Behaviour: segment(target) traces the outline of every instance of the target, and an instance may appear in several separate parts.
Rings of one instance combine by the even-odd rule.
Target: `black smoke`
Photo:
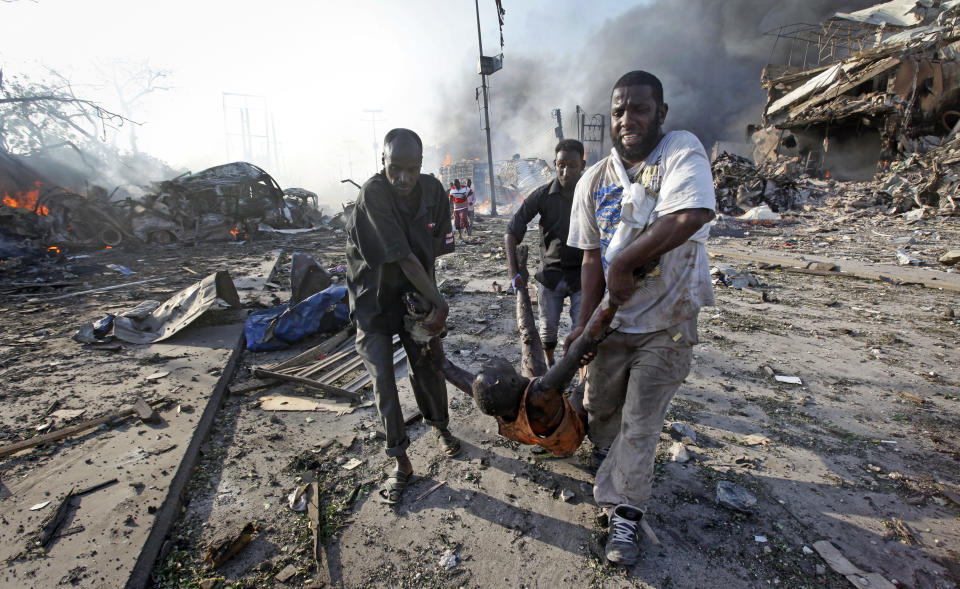
[[[565,137],[577,137],[573,114],[575,105],[581,105],[587,112],[608,115],[611,86],[626,71],[645,68],[662,79],[669,110],[665,129],[686,129],[697,135],[708,148],[717,140],[743,141],[746,124],[759,122],[766,95],[760,83],[762,69],[769,63],[784,63],[788,44],[780,41],[774,48],[775,38],[763,33],[792,23],[818,23],[839,11],[850,12],[876,3],[871,1],[801,0],[658,0],[631,8],[609,21],[594,35],[570,40],[576,56],[572,69],[567,62],[556,62],[505,52],[504,68],[490,77],[494,160],[508,159],[513,153],[552,160],[555,121],[550,115],[551,108],[562,108]],[[461,88],[451,87],[438,126],[444,135],[438,143],[441,153],[450,153],[453,158],[485,158],[485,142],[473,86],[479,83],[478,76],[464,75]],[[609,149],[609,129],[607,124],[605,149]]]

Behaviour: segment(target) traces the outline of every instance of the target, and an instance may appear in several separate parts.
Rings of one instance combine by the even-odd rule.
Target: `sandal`
[[[390,473],[382,488],[378,491],[381,502],[390,505],[396,505],[399,503],[403,493],[407,486],[413,476],[413,473],[405,473],[395,468]]]
[[[460,440],[455,437],[449,430],[442,430],[438,428],[434,428],[434,434],[446,457],[455,457],[461,452],[461,445]]]

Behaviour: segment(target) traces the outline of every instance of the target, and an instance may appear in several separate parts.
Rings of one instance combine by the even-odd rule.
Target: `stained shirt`
[[[646,276],[637,290],[618,311],[614,321],[620,331],[631,333],[649,333],[666,329],[696,317],[701,307],[714,305],[714,297],[709,274],[709,264],[704,244],[709,233],[709,225],[705,225],[687,241],[662,256],[658,270]],[[716,204],[710,165],[703,146],[693,134],[685,131],[673,131],[666,134],[644,161],[627,171],[632,180],[643,184],[647,195],[657,199],[651,222],[660,216],[686,209],[703,208],[713,211]],[[605,277],[609,267],[606,252],[620,222],[623,188],[608,155],[584,173],[576,187],[567,245],[585,250],[600,249]]]
[[[403,327],[403,294],[416,290],[401,269],[398,262],[413,253],[423,266],[429,276],[434,279],[435,258],[455,251],[447,194],[440,181],[432,176],[421,174],[411,194],[406,197],[398,197],[382,172],[369,179],[362,187],[354,209],[347,222],[347,283],[351,316],[359,329],[369,332],[396,333]]]
[[[558,181],[554,180],[538,188],[526,198],[514,215],[507,229],[507,233],[513,236],[518,243],[522,241],[530,221],[539,213],[540,239],[540,254],[541,264],[535,277],[541,283],[549,289],[555,289],[560,280],[565,278],[570,290],[580,291],[580,274],[582,259],[582,250],[568,246],[567,242],[573,196],[565,196]]]

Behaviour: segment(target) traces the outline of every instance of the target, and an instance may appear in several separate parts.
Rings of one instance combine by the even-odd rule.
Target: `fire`
[[[447,153],[444,161],[443,166],[447,166],[451,165],[451,155]]]
[[[107,246],[106,244],[105,249],[112,249],[112,246],[108,245]]]
[[[58,254],[62,251],[60,248],[56,246],[51,246],[47,248],[47,251],[51,253]]]
[[[49,209],[45,206],[41,205],[37,207],[40,195],[40,182],[35,183],[36,188],[28,191],[18,191],[11,194],[4,192],[2,200],[2,204],[9,207],[19,208],[23,208],[34,211],[39,215],[44,216],[49,215]]]
[[[235,240],[239,239],[240,230],[238,226],[236,226],[229,230],[229,233],[233,236]]]

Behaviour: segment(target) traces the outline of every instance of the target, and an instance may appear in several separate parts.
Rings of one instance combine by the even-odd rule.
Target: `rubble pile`
[[[879,182],[881,191],[892,198],[891,212],[904,212],[917,207],[930,208],[942,215],[960,215],[957,204],[960,181],[960,138],[954,136],[951,140],[924,154],[912,154],[903,160],[891,163],[889,169]]]
[[[798,208],[811,193],[811,189],[801,189],[796,179],[796,158],[785,158],[770,165],[758,167],[752,161],[740,156],[723,152],[714,161],[712,166],[718,211],[726,214],[741,215],[746,210],[766,203],[774,212]]]

